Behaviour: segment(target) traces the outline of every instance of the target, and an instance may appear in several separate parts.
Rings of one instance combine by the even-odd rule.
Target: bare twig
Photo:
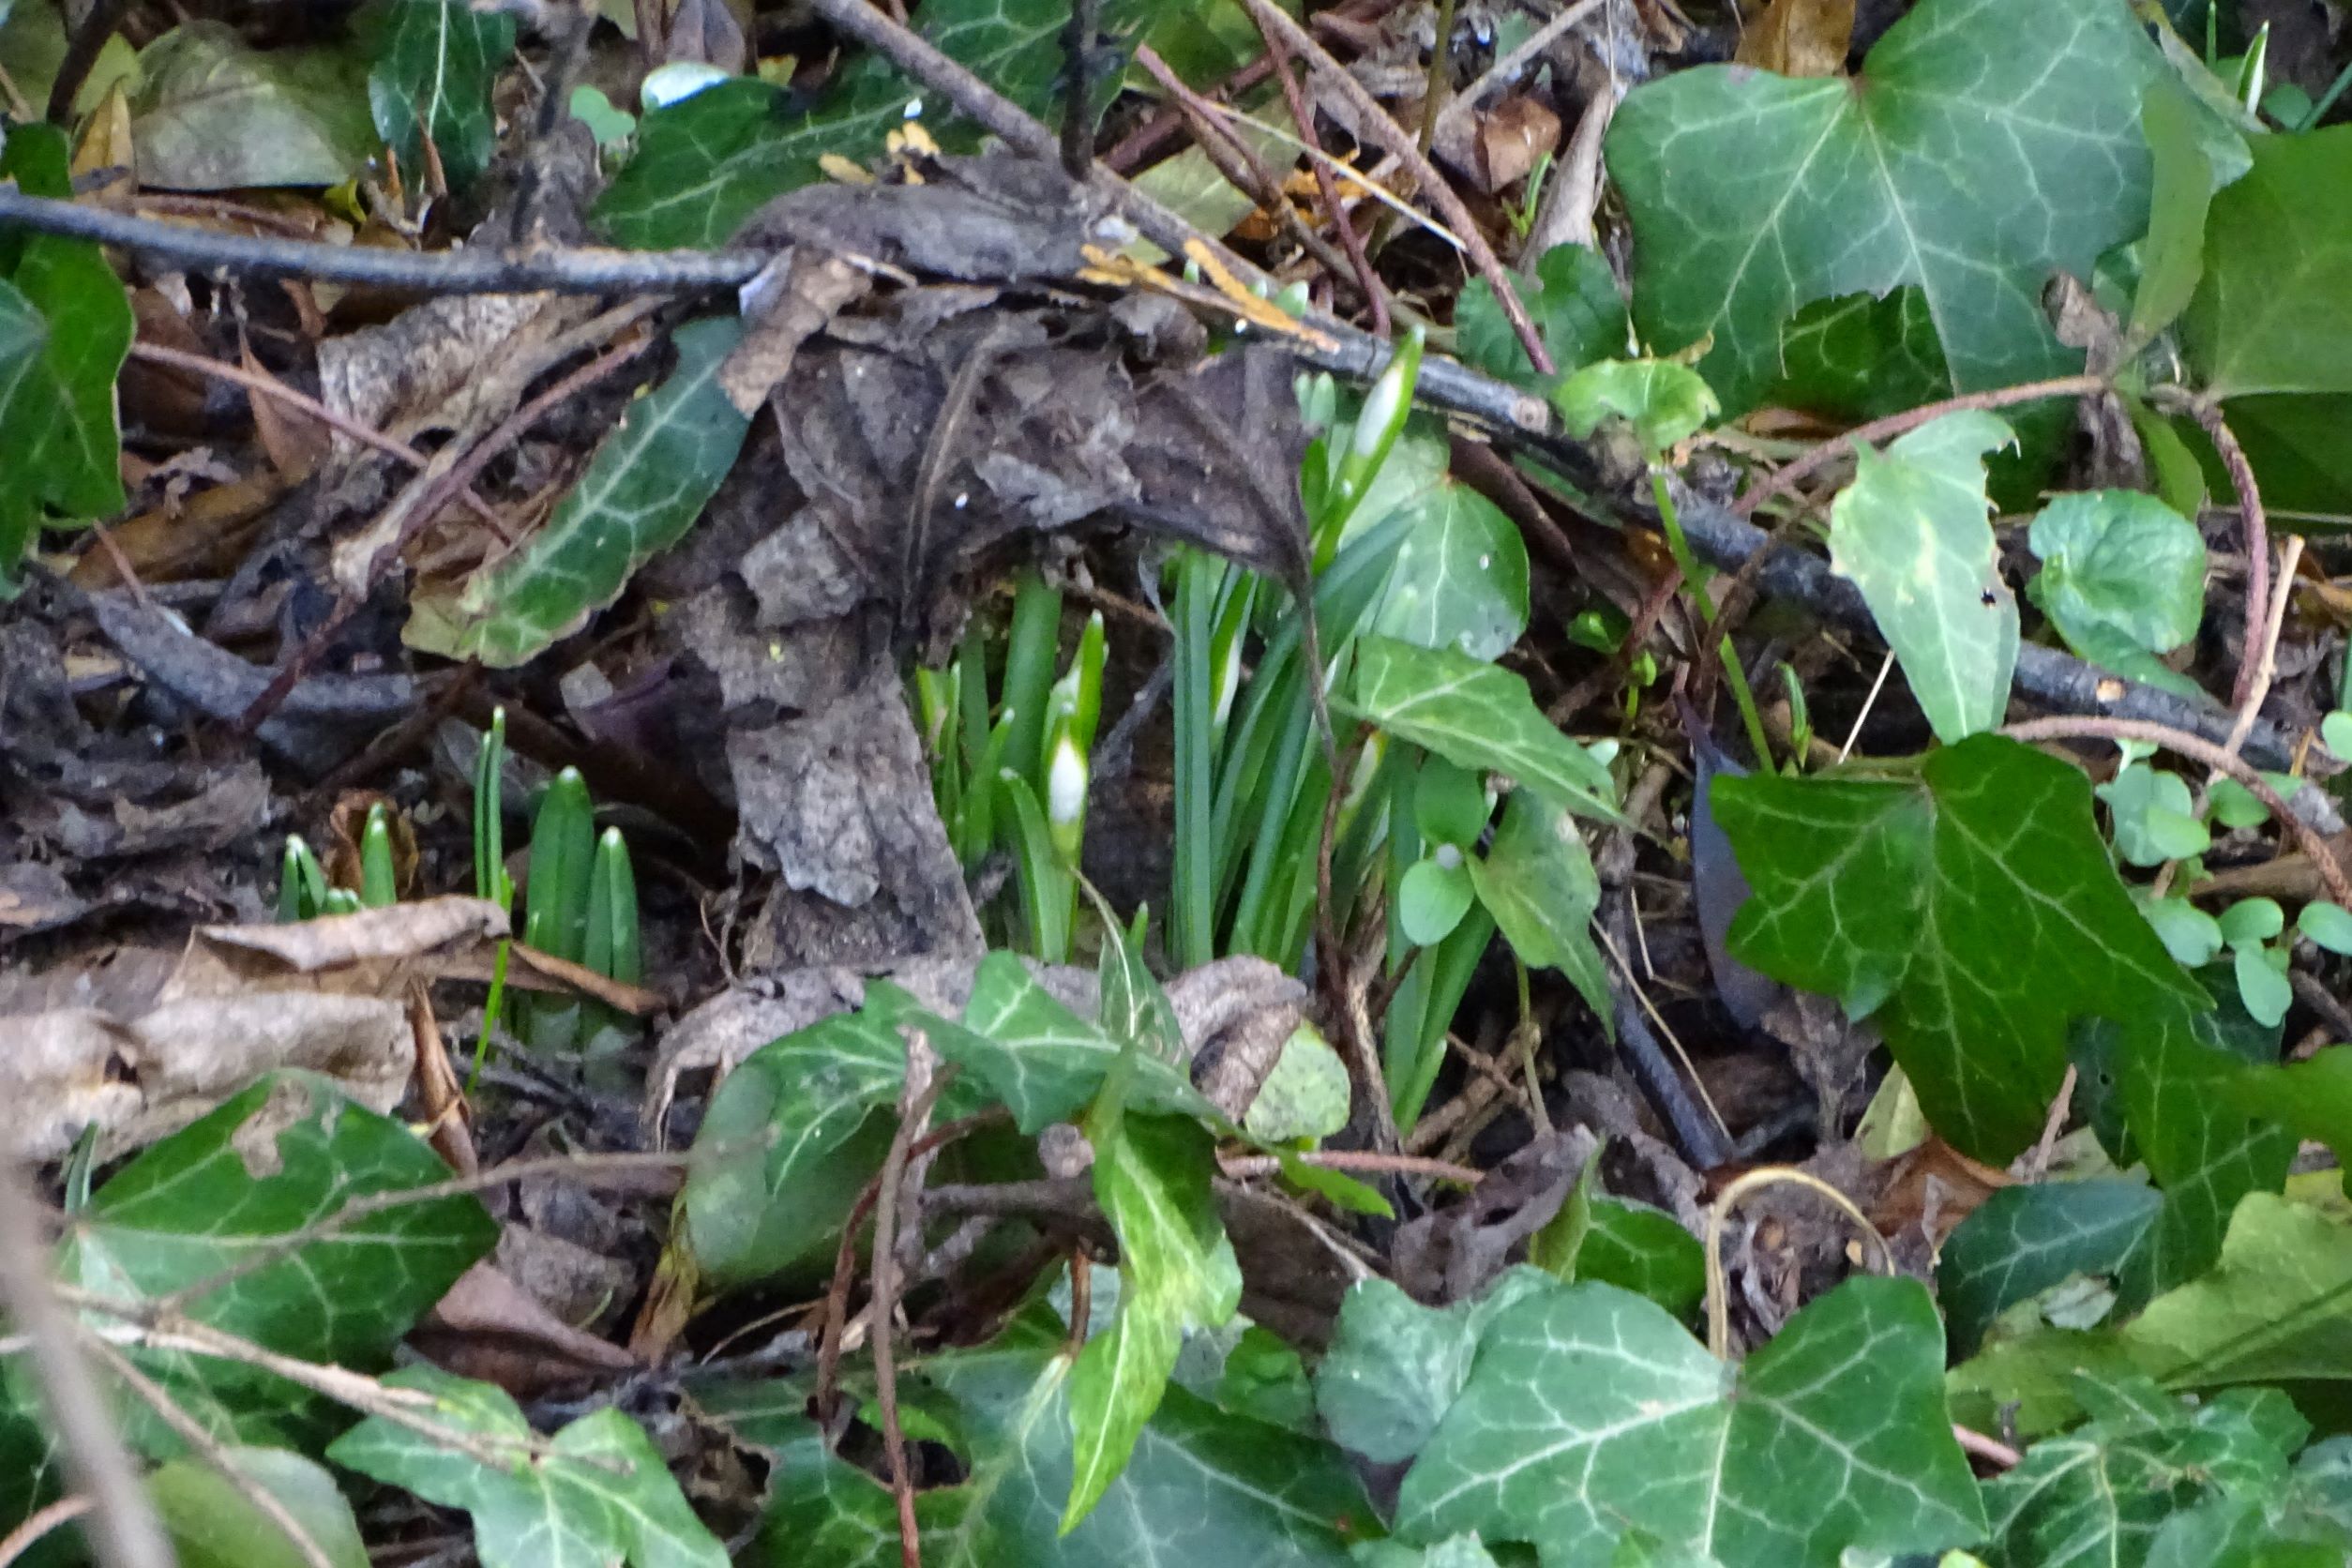
[[[1094,120],[1092,111],[1093,98],[1090,67],[1094,49],[1100,0],[1070,0],[1070,16],[1064,38],[1066,79],[1060,152],[1063,171],[1073,181],[1084,181],[1093,158]]]
[[[265,397],[296,410],[359,443],[403,462],[415,471],[426,468],[429,459],[411,445],[340,413],[273,377],[203,356],[147,342],[134,342],[129,349],[129,357],[214,378],[240,386],[251,395]],[[490,526],[503,533],[505,526],[494,511],[469,486],[457,498]]]
[[[1946,414],[1972,410],[1993,410],[2047,399],[2091,396],[2107,390],[2110,383],[2105,377],[2085,374],[1956,396],[1870,421],[1818,445],[1741,493],[1732,509],[1741,517],[1751,516],[1764,502],[1792,490],[1802,481],[1848,453],[1853,445],[1889,440]]]
[[[1485,1174],[1470,1167],[1418,1155],[1370,1151],[1315,1151],[1303,1152],[1290,1156],[1301,1164],[1344,1171],[1419,1176],[1475,1186]],[[1274,1175],[1282,1168],[1281,1158],[1265,1155],[1220,1156],[1219,1168],[1224,1175],[1237,1179]]]
[[[901,1094],[899,1122],[879,1177],[871,1267],[871,1312],[873,1354],[884,1447],[897,1509],[903,1568],[921,1568],[920,1530],[914,1510],[914,1492],[898,1410],[894,1331],[897,1281],[897,1223],[902,1184],[908,1167],[911,1146],[938,1098],[955,1077],[952,1067],[937,1066],[919,1089],[912,1069]],[[909,1044],[911,1067],[916,1047],[912,1038]]]
[[[1850,1198],[1820,1178],[1794,1167],[1767,1166],[1749,1170],[1726,1184],[1708,1210],[1705,1238],[1709,1349],[1717,1359],[1727,1359],[1729,1351],[1729,1302],[1721,1245],[1723,1233],[1731,1210],[1749,1193],[1774,1185],[1797,1185],[1828,1201],[1870,1238],[1883,1273],[1891,1276],[1902,1273],[1888,1241]]]
[[[2044,718],[2009,726],[1998,731],[2017,741],[2033,742],[2086,738],[2141,741],[2154,744],[2232,776],[2256,797],[2293,836],[2320,876],[2331,901],[2352,909],[2352,879],[2321,831],[2301,818],[2253,765],[2211,741],[2158,724],[2123,719],[2069,716]]]
[[[73,119],[73,102],[128,8],[128,0],[94,0],[72,34],[54,78],[44,118],[53,125],[69,128]]]
[[[2150,397],[2158,407],[2169,413],[2185,413],[2194,419],[2213,445],[2230,476],[2239,508],[2247,565],[2244,646],[2232,697],[2233,706],[2244,706],[2252,693],[2261,656],[2257,648],[2261,619],[2268,608],[2269,555],[2266,515],[2252,463],[2232,431],[2217,400],[2176,387],[2158,387]]]
[[[1285,101],[1305,151],[1327,218],[1346,251],[1362,291],[1371,305],[1374,334],[1384,339],[1392,334],[1388,298],[1367,254],[1363,235],[1358,232],[1342,201],[1337,182],[1315,128],[1313,110],[1306,100],[1280,39],[1262,31],[1267,50],[1266,59],[1279,81]]]
[[[2252,657],[2254,675],[2251,685],[2238,701],[2238,714],[2224,748],[2237,755],[2258,717],[2277,672],[2276,656],[2284,618],[2292,597],[2297,573],[2305,546],[2304,535],[2292,533],[2282,548],[2278,580],[2264,622],[2259,652]]]
[[[0,1540],[0,1568],[9,1568],[32,1547],[53,1530],[87,1514],[93,1506],[91,1500],[83,1494],[70,1494],[34,1512]]]
[[[1955,1423],[1952,1426],[1953,1437],[1964,1452],[1984,1460],[1996,1468],[2004,1470],[2013,1469],[2023,1462],[2023,1456],[2016,1449],[1995,1439]]]
[[[1466,205],[1406,132],[1371,96],[1310,34],[1268,0],[1240,0],[1268,37],[1276,35],[1306,59],[1356,112],[1360,129],[1405,164],[1421,187],[1422,194],[1434,204],[1455,231],[1479,275],[1486,279],[1539,373],[1550,375],[1555,368],[1510,276],[1489,246]],[[841,0],[818,0],[821,5],[838,4]]]
[[[770,260],[764,253],[746,251],[631,251],[587,248],[507,253],[480,249],[411,253],[370,247],[330,245],[236,234],[142,219],[92,205],[30,196],[0,183],[0,230],[18,224],[39,232],[93,240],[160,261],[179,270],[225,269],[241,275],[311,279],[441,294],[555,292],[568,294],[680,294],[736,287],[752,277]]]
[[[22,1168],[12,1161],[0,1169],[0,1301],[27,1340],[43,1403],[79,1491],[91,1500],[91,1515],[85,1526],[98,1560],[109,1568],[174,1568],[174,1553],[141,1485],[135,1465],[109,1412],[107,1398],[77,1346],[73,1325],[48,1276],[51,1253],[36,1201]]]

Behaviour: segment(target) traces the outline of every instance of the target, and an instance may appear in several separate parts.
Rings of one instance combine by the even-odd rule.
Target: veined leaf
[[[1467,485],[1447,476],[1416,497],[1416,518],[1398,550],[1384,597],[1371,623],[1376,632],[1426,648],[1450,648],[1482,660],[1494,660],[1515,644],[1527,626],[1529,557],[1516,527],[1499,507]]]
[[[1947,394],[1952,383],[1923,293],[1907,283],[1880,297],[1861,294],[1817,301],[1798,310],[1782,332],[1781,375],[1767,396],[1772,402],[1857,423],[1931,402]]]
[[[1737,1370],[1717,1361],[1655,1304],[1607,1285],[1544,1283],[1494,1316],[1479,1335],[1474,1363],[1402,1482],[1395,1524],[1400,1544],[1431,1545],[1470,1530],[1488,1544],[1528,1542],[1549,1561],[1599,1561],[1629,1530],[1733,1568],[1838,1563],[1842,1553],[1931,1551],[1979,1540],[1985,1523],[1974,1483],[1951,1430],[1941,1388],[1942,1330],[1925,1291],[1913,1280],[1854,1278],[1810,1304]]]
[[[844,1153],[876,1112],[895,1104],[905,1077],[905,1048],[897,1028],[875,1009],[828,1018],[762,1047],[743,1062],[714,1093],[697,1136],[683,1200],[689,1237],[701,1270],[719,1282],[741,1282],[776,1273],[831,1243],[859,1187],[877,1162]]]
[[[961,1026],[924,1016],[923,1021],[940,1053],[979,1078],[990,1093],[1010,1108],[1021,1132],[1033,1134],[1054,1122],[1073,1120],[1094,1097],[1122,1053],[1122,1044],[1052,998],[1016,956],[999,949],[981,960]],[[1217,1119],[1216,1109],[1194,1089],[1181,1067],[1156,1053],[1138,1052],[1126,1088],[1127,1103],[1136,1108]]]
[[[290,1535],[210,1465],[194,1458],[178,1458],[161,1466],[146,1478],[146,1489],[183,1568],[302,1568],[306,1559]],[[223,1450],[222,1459],[241,1475],[283,1505],[325,1554],[332,1568],[367,1568],[369,1558],[356,1522],[330,1470],[309,1457],[282,1449],[234,1447]]]
[[[1214,1138],[1195,1121],[1127,1114],[1106,1137],[1096,1136],[1093,1175],[1095,1197],[1120,1242],[1120,1300],[1110,1327],[1090,1339],[1070,1372],[1068,1397],[1073,1432],[1074,1472],[1061,1528],[1066,1533],[1094,1508],[1126,1463],[1168,1385],[1185,1331],[1221,1327],[1239,1306],[1241,1273],[1209,1186],[1215,1168]]]
[[[2153,1188],[2133,1182],[2103,1180],[2023,1184],[2001,1188],[1960,1223],[1946,1241],[1937,1266],[1938,1295],[1952,1345],[1959,1355],[1971,1354],[1994,1319],[2010,1306],[2077,1274],[2117,1274],[2154,1220],[2164,1199]]]
[[[131,127],[141,185],[169,189],[209,190],[264,186],[332,186],[350,178],[378,152],[364,83],[366,66],[354,51],[340,45],[255,50],[224,22],[199,19],[173,27],[140,52]]]
[[[146,1150],[101,1187],[68,1230],[59,1261],[60,1278],[82,1289],[132,1304],[188,1291],[179,1309],[189,1317],[301,1360],[371,1369],[496,1239],[497,1227],[475,1198],[459,1195],[384,1209],[287,1251],[286,1239],[357,1199],[445,1181],[448,1168],[403,1125],[349,1102],[324,1078],[282,1072],[260,1081],[198,1122]],[[135,1349],[125,1351],[214,1433],[235,1440],[296,1443],[312,1436],[319,1408],[293,1385],[230,1362],[182,1351]],[[131,1425],[162,1452],[176,1452],[180,1441],[140,1415]],[[244,1269],[212,1289],[204,1282]]]
[[[2005,709],[2020,635],[2014,596],[1998,573],[1998,547],[1990,526],[1983,454],[2012,442],[2010,426],[1989,414],[1970,410],[1944,415],[1895,440],[1883,457],[1857,443],[1857,477],[1832,502],[1830,543],[1834,568],[1857,584],[1938,738],[1950,743],[1998,725]]]
[[[1807,301],[1917,284],[1936,323],[1955,390],[2005,385],[2065,372],[2081,357],[2058,344],[2041,308],[2041,288],[2056,270],[2085,278],[2101,253],[2144,231],[2150,163],[2138,121],[2141,94],[2164,68],[2122,0],[1929,0],[1906,15],[1872,48],[1861,77],[1794,80],[1722,66],[1679,70],[1633,90],[1606,138],[1608,169],[1626,195],[1636,232],[1635,317],[1645,339],[1665,353],[1713,339],[1699,369],[1731,412],[1744,412],[1776,375],[1782,324]]]
[[[2202,537],[2194,524],[2154,497],[2138,491],[2101,490],[2056,496],[2035,519],[2028,533],[2031,549],[2044,565],[2028,585],[2028,595],[2078,656],[2121,674],[2192,697],[2199,688],[2153,656],[2194,640],[2202,616],[2208,556]]]
[[[828,153],[859,161],[879,155],[892,128],[918,120],[948,152],[972,151],[981,140],[977,127],[955,117],[945,96],[908,82],[879,55],[864,54],[848,64],[813,104],[785,89],[748,80],[723,83],[643,117],[637,155],[613,181],[597,205],[596,216],[619,243],[639,248],[713,247],[723,244],[762,202],[821,177],[820,158]],[[1069,15],[1064,0],[953,0],[925,7],[915,19],[921,36],[1024,109],[1057,122],[1063,67],[1059,39]],[[1106,0],[1097,25],[1122,54],[1134,29],[1155,15],[1155,0]]]
[[[1611,1009],[1606,971],[1590,927],[1601,896],[1597,876],[1575,822],[1566,812],[1528,792],[1515,792],[1508,801],[1486,854],[1468,856],[1466,864],[1479,897],[1522,962],[1532,968],[1556,968],[1573,983],[1606,1028],[1610,1028]]]
[[[1753,891],[1731,933],[1735,955],[1778,980],[1841,998],[1855,1016],[1876,1012],[1933,1125],[1975,1157],[2005,1162],[2036,1137],[2066,1065],[2066,1024],[2077,1017],[2117,1019],[2128,1033],[2119,1073],[2138,1073],[2165,1038],[2189,1035],[2189,1018],[2210,1001],[2173,962],[2117,880],[2092,822],[2090,786],[2075,768],[2007,739],[1979,735],[1929,756],[1915,780],[1877,782],[1718,776],[1711,802]]]
[[[375,127],[411,181],[422,180],[424,141],[430,138],[453,190],[465,191],[485,170],[497,143],[490,93],[497,71],[514,51],[515,23],[511,14],[480,10],[461,0],[391,0],[379,13],[384,32],[376,43],[367,90]]]
[[[1455,309],[1457,346],[1463,361],[1489,374],[1536,392],[1545,392],[1558,378],[1601,359],[1621,356],[1628,351],[1629,316],[1611,266],[1595,249],[1565,243],[1549,249],[1535,264],[1532,285],[1520,281],[1520,296],[1555,367],[1554,376],[1539,375],[1485,278],[1474,278],[1463,285]]]
[[[1400,738],[1417,744],[1461,766],[1500,772],[1560,807],[1595,820],[1617,822],[1613,780],[1589,752],[1548,722],[1537,709],[1522,677],[1450,649],[1424,649],[1388,638],[1367,635],[1357,645],[1357,674],[1350,712]]]
[[[404,635],[412,646],[503,668],[520,664],[580,626],[589,613],[614,601],[641,563],[684,535],[731,467],[749,424],[717,385],[717,371],[744,330],[738,318],[713,315],[677,329],[677,368],[661,385],[630,407],[547,524],[517,554],[474,577],[455,599],[418,607]]]
[[[520,1446],[533,1435],[520,1410],[505,1391],[422,1365],[393,1374],[385,1382],[433,1395],[431,1418],[466,1433],[516,1446],[514,1462],[498,1468],[380,1416],[371,1417],[329,1445],[330,1460],[444,1506],[464,1509],[474,1516],[475,1545],[485,1568],[601,1568],[626,1560],[635,1568],[727,1568],[727,1552],[696,1515],[641,1426],[616,1408],[605,1408],[566,1425],[535,1455]]]

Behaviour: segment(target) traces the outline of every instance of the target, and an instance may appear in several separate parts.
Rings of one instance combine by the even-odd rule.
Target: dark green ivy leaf
[[[505,11],[480,9],[464,0],[389,0],[374,16],[381,29],[367,83],[374,125],[412,184],[424,177],[424,141],[430,140],[452,190],[464,192],[486,169],[498,140],[490,95],[497,70],[513,53],[516,32],[514,18]]]

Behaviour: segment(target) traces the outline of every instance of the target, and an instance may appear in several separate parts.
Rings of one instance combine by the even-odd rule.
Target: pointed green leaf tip
[[[1997,542],[1990,526],[1983,453],[2012,444],[2011,427],[1988,413],[1967,411],[1941,416],[1892,442],[1883,457],[1857,443],[1857,476],[1832,504],[1830,542],[1834,568],[1858,585],[1938,738],[1950,743],[1998,725],[2004,712],[2020,636],[2015,597],[1998,573]]]

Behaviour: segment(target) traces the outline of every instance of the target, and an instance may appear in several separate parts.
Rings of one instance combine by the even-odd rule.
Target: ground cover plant
[[[2324,1564],[2352,1560],[2352,1227],[2342,1162],[2352,1150],[2352,24],[2332,0],[390,0],[313,8],[0,0],[0,1563],[972,1564]]]

